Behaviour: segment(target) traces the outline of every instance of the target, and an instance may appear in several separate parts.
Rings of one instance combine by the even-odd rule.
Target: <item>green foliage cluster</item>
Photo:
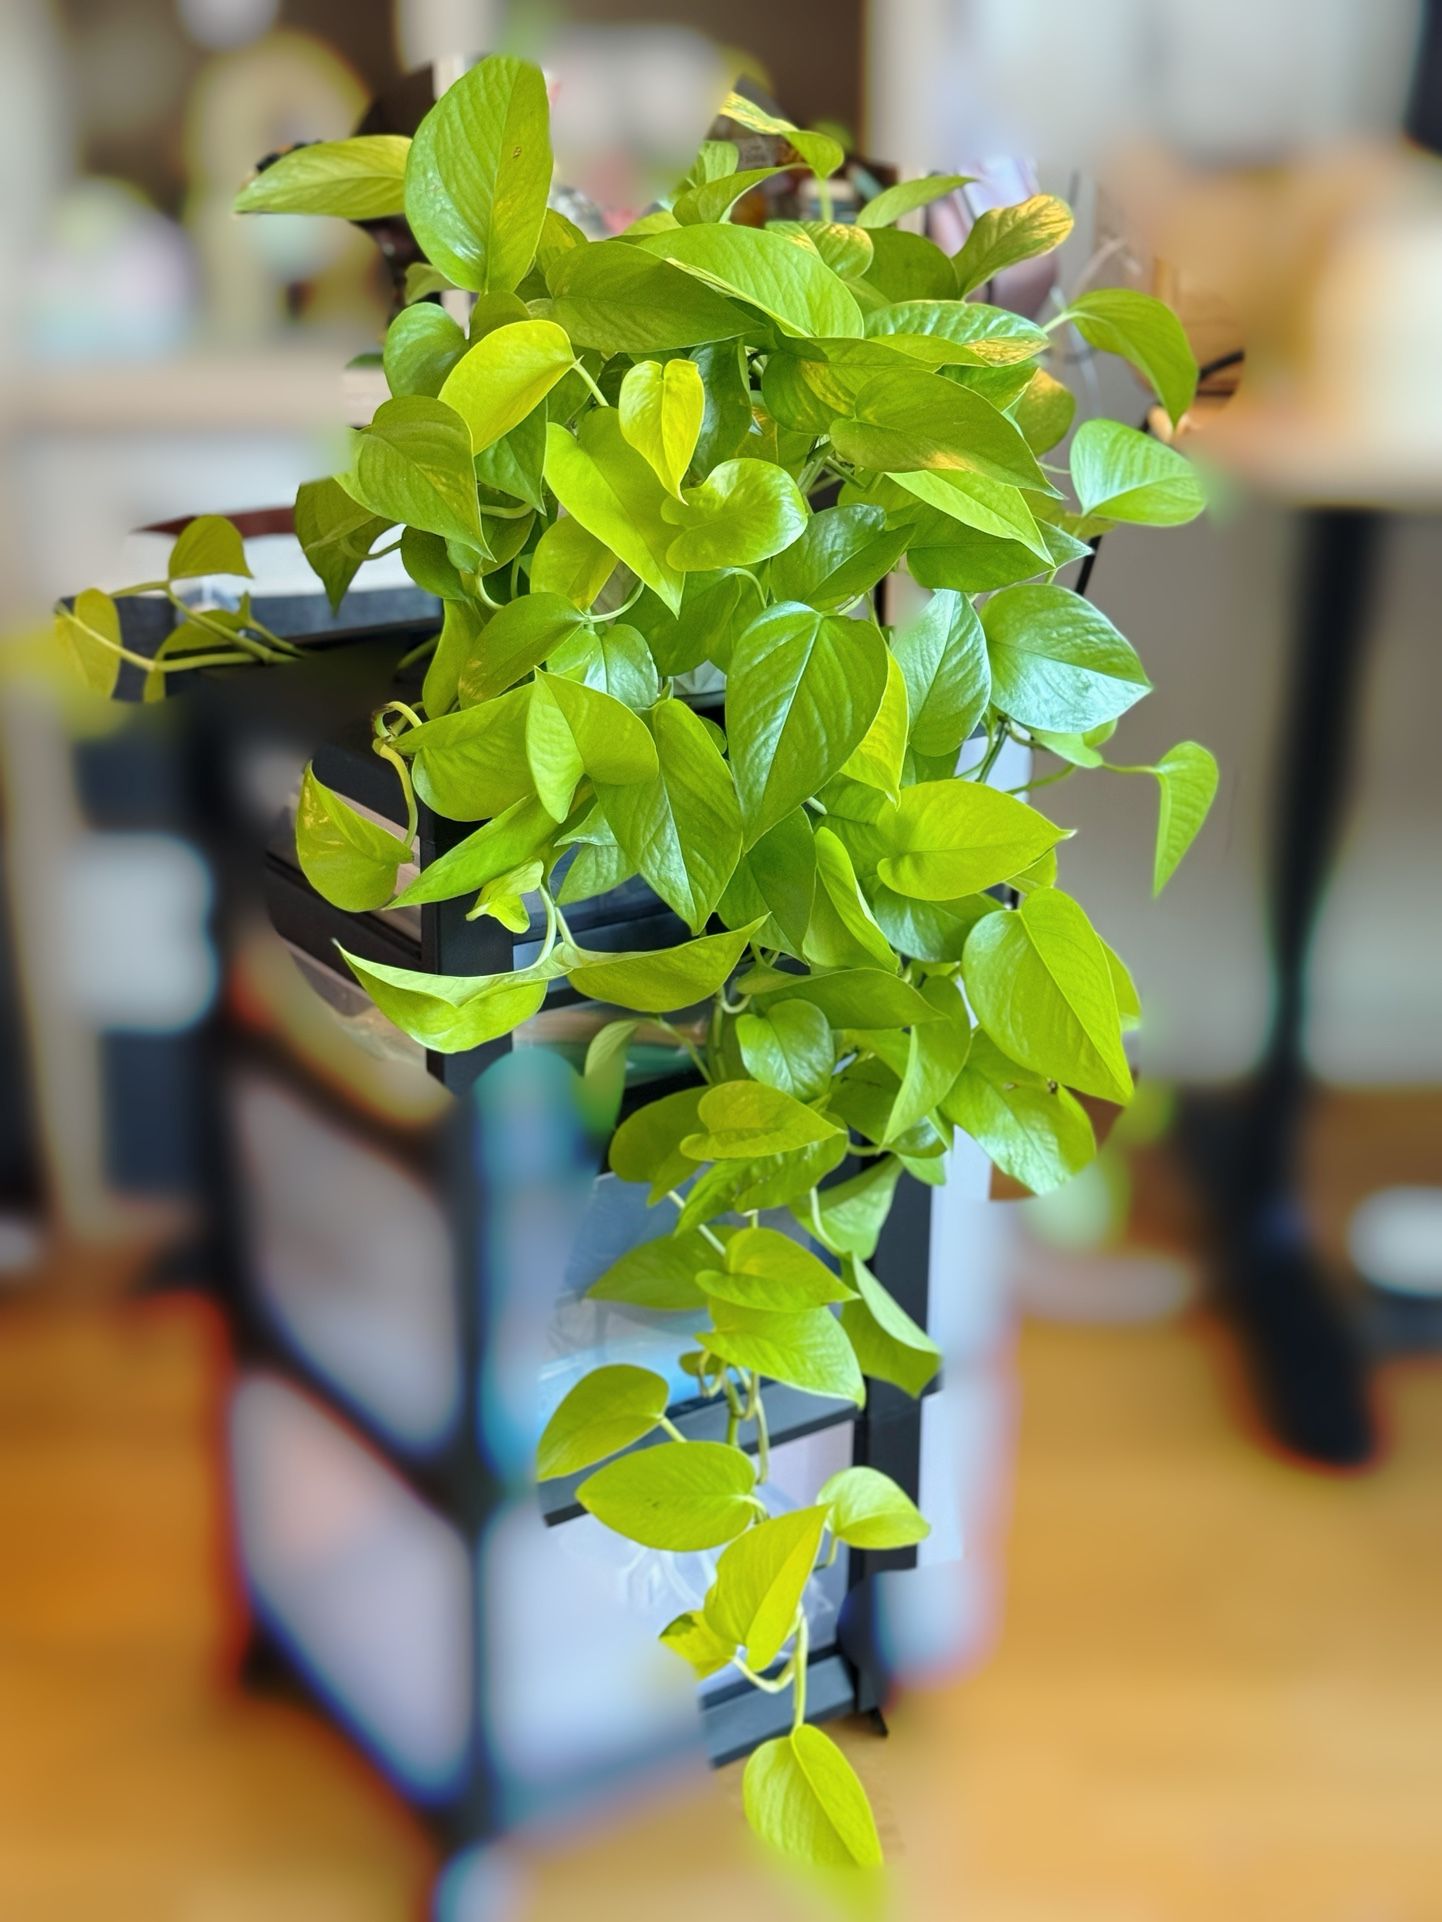
[[[1095,1153],[1082,1094],[1125,1104],[1133,1087],[1122,1036],[1139,1012],[1128,970],[1057,881],[1062,827],[989,779],[1008,740],[1057,759],[1053,781],[1090,768],[1155,778],[1161,795],[1154,882],[1161,889],[1203,821],[1217,781],[1212,757],[1190,742],[1147,767],[1108,764],[1106,742],[1150,684],[1134,649],[1105,616],[1053,577],[1107,527],[1189,521],[1204,505],[1192,466],[1168,446],[1117,422],[1090,420],[1072,436],[1068,469],[1046,459],[1072,428],[1073,398],[1044,363],[1060,325],[1135,365],[1175,421],[1192,400],[1197,372],[1177,319],[1140,292],[1092,291],[1046,328],[969,297],[1000,269],[1064,240],[1072,216],[1049,195],[982,217],[957,256],[891,223],[959,183],[954,175],[888,188],[856,221],[730,222],[738,198],[781,165],[835,172],[837,146],[729,97],[730,120],[786,143],[777,166],[739,170],[735,143],[708,140],[670,202],[613,239],[591,241],[547,204],[552,178],[545,85],[533,66],[495,56],[456,82],[413,138],[362,138],[297,149],[244,190],[240,208],[373,218],[404,213],[427,258],[383,344],[389,398],[354,440],[347,471],[299,489],[296,532],[334,603],[379,546],[445,604],[418,707],[395,701],[375,716],[375,746],[394,766],[408,806],[405,833],[377,827],[307,771],[296,828],[303,872],[326,899],[357,913],[461,898],[520,933],[540,899],[546,932],[533,962],[493,977],[446,977],[345,958],[383,1012],[431,1050],[470,1050],[529,1019],[559,976],[616,1012],[590,1046],[586,1078],[616,1097],[628,1045],[659,1025],[694,1064],[693,1085],[645,1104],[614,1131],[609,1164],[673,1215],[669,1232],[624,1254],[591,1291],[604,1300],[707,1317],[680,1357],[700,1395],[725,1399],[727,1442],[685,1442],[668,1422],[663,1378],[631,1365],[596,1368],[560,1403],[539,1444],[542,1477],[588,1472],[578,1497],[608,1527],[655,1550],[720,1550],[711,1592],[662,1637],[702,1677],[730,1665],[762,1689],[794,1688],[795,1729],[751,1758],[744,1786],[750,1822],[787,1853],[823,1867],[872,1867],[881,1855],[864,1791],[834,1744],[805,1722],[806,1583],[840,1545],[886,1549],[920,1541],[928,1526],[900,1488],[866,1467],[835,1476],[801,1512],[772,1515],[756,1490],[768,1472],[763,1382],[862,1403],[868,1377],[921,1393],[939,1354],[867,1268],[900,1178],[937,1183],[958,1129],[1031,1190],[1056,1187]],[[689,930],[660,952],[588,953],[567,927],[566,908],[639,874]],[[187,612],[150,678],[221,660],[278,660],[298,650],[256,625],[245,603],[237,614]],[[110,689],[123,654],[114,600],[90,590],[58,616],[59,641],[90,685]],[[234,529],[208,518],[180,537],[162,592],[188,574],[247,571]],[[417,798],[473,831],[398,891],[412,848]],[[877,583],[903,569],[920,588],[913,617],[887,628],[875,616]],[[687,700],[688,678],[710,668],[725,676],[724,728]],[[474,295],[467,323],[428,296],[449,287]]]

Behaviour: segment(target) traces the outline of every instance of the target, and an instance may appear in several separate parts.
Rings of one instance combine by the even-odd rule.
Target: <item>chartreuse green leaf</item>
[[[547,527],[538,541],[531,560],[531,591],[561,595],[582,611],[590,608],[616,568],[616,556],[576,518],[565,513]]]
[[[1152,385],[1175,425],[1194,400],[1198,373],[1196,362],[1180,320],[1164,302],[1134,289],[1115,288],[1090,291],[1070,302],[1062,318],[1070,321],[1090,346],[1125,358]]]
[[[906,687],[911,745],[921,754],[954,755],[984,715],[991,696],[991,670],[981,624],[970,601],[952,590],[935,592],[920,616],[896,634],[892,652]]]
[[[628,1049],[633,1038],[644,1023],[634,1017],[608,1021],[594,1032],[587,1046],[582,1073],[582,1099],[590,1125],[599,1130],[602,1126],[614,1127],[626,1087]]]
[[[450,976],[372,963],[341,948],[342,957],[383,1013],[406,1033],[432,1051],[450,1053],[468,1050],[508,1033],[537,1012],[546,996],[547,978],[543,972],[509,973],[470,977]]]
[[[546,1424],[537,1449],[537,1473],[542,1480],[572,1474],[622,1450],[653,1430],[667,1411],[668,1386],[663,1376],[631,1364],[611,1364],[591,1370],[569,1390]]]
[[[893,946],[918,961],[959,963],[969,931],[984,914],[1000,910],[1001,904],[989,894],[973,894],[946,901],[922,901],[900,895],[877,880],[867,890],[875,917]]]
[[[1051,1192],[1092,1160],[1097,1152],[1091,1122],[1077,1099],[1057,1083],[1010,1060],[985,1033],[976,1034],[965,1068],[943,1104],[945,1116],[972,1137],[1000,1170],[1038,1194]]]
[[[392,906],[403,907],[450,899],[482,889],[505,874],[539,857],[549,847],[557,825],[537,797],[528,795],[431,861],[395,899]]]
[[[473,453],[482,453],[527,418],[575,363],[570,342],[562,329],[550,320],[526,319],[499,326],[478,339],[451,368],[440,391],[440,399],[462,417],[469,429]]]
[[[869,341],[927,364],[993,369],[1018,365],[1046,352],[1051,343],[1048,334],[1034,323],[1006,310],[975,302],[946,299],[919,299],[894,302],[867,315],[866,332]]]
[[[768,830],[742,860],[758,895],[794,951],[799,952],[809,925],[816,881],[816,861],[813,832],[805,810],[796,807]]]
[[[458,693],[463,706],[492,700],[583,630],[576,607],[562,597],[536,592],[506,604],[484,621],[471,609],[464,610],[475,622],[474,637],[458,673]]]
[[[1192,463],[1156,438],[1116,422],[1097,419],[1084,423],[1077,431],[1070,449],[1071,472],[1080,505],[1088,519],[1158,526],[1181,525],[1197,517],[1206,506],[1206,495]]]
[[[909,530],[905,527],[887,528],[885,510],[865,503],[825,509],[810,516],[799,537],[773,558],[769,571],[770,589],[777,600],[797,600],[824,611],[843,610],[890,572],[906,548]]]
[[[783,1091],[750,1081],[730,1081],[706,1088],[698,1105],[698,1131],[683,1142],[684,1150],[697,1161],[717,1159],[746,1159],[803,1148],[842,1133],[835,1124]],[[734,940],[731,935],[712,940]]]
[[[695,1159],[684,1152],[681,1143],[695,1128],[702,1089],[690,1087],[643,1105],[624,1121],[612,1137],[609,1154],[610,1168],[622,1180],[649,1185],[653,1202],[695,1173]],[[715,1257],[707,1242],[708,1260]]]
[[[865,1550],[888,1550],[914,1545],[927,1538],[932,1529],[910,1498],[889,1476],[867,1466],[854,1466],[831,1476],[818,1492],[818,1500],[831,1508],[829,1525],[836,1536],[850,1546]]]
[[[402,735],[396,744],[400,752],[413,758],[416,789],[423,800],[453,821],[481,820],[496,815],[535,791],[527,753],[527,721],[533,690],[528,684],[487,702],[432,719]]]
[[[902,489],[951,518],[988,536],[1019,543],[1036,555],[1043,567],[1052,565],[1048,545],[1022,493],[1017,488],[964,468],[935,470],[898,471],[891,477]]]
[[[942,1016],[936,1021],[917,1025],[910,1031],[905,1072],[886,1129],[885,1141],[893,1145],[943,1101],[965,1065],[971,1041],[971,1029],[965,1006],[953,981],[938,977],[923,982],[921,991]]]
[[[447,542],[439,536],[420,529],[403,528],[400,539],[400,555],[403,566],[413,582],[446,603],[470,602],[471,594],[458,568],[451,559]],[[454,674],[447,666],[437,678],[437,685],[445,684],[450,690],[439,706],[427,706],[432,714],[441,712],[454,697]],[[456,546],[470,573],[484,559]]]
[[[551,314],[577,347],[594,349],[605,355],[664,351],[735,339],[745,331],[746,315],[721,294],[680,268],[656,258],[631,241],[614,240],[591,243],[567,253],[547,273],[553,300]]]
[[[872,229],[873,257],[863,281],[873,291],[873,305],[927,299],[952,299],[956,293],[954,270],[947,255],[931,240],[921,235],[887,228]]]
[[[684,490],[680,504],[668,503],[662,512],[679,530],[666,553],[669,565],[681,571],[753,566],[790,546],[805,526],[809,510],[797,484],[783,468],[763,459],[739,458],[717,466],[700,485]]]
[[[900,785],[908,738],[909,712],[907,684],[896,657],[889,652],[887,658],[887,682],[881,703],[866,733],[841,770],[846,777],[895,798]]]
[[[1076,411],[1075,398],[1066,387],[1046,370],[1039,368],[1031,377],[1026,388],[1009,410],[1032,450],[1039,455],[1057,445],[1069,431]]]
[[[543,216],[536,252],[536,266],[543,275],[548,274],[563,256],[574,249],[583,248],[588,244],[588,237],[582,229],[559,211],[548,206]]]
[[[848,1272],[858,1297],[842,1306],[842,1323],[863,1372],[872,1378],[886,1381],[914,1397],[919,1396],[938,1371],[941,1361],[940,1351],[929,1335],[907,1314],[866,1267],[860,1253],[853,1251]]]
[[[1120,1021],[1124,1032],[1129,1032],[1139,1025],[1142,1013],[1140,998],[1135,982],[1127,966],[1113,948],[1103,940],[1102,945],[1116,997]]]
[[[1153,882],[1154,894],[1160,894],[1205,822],[1217,790],[1219,775],[1216,760],[1206,748],[1192,741],[1178,744],[1150,770],[1156,777],[1161,791]]]
[[[535,259],[553,173],[545,81],[538,67],[508,56],[491,54],[460,77],[422,119],[411,146],[405,170],[404,211],[412,231],[430,261],[457,286],[480,292],[510,292],[516,288]]]
[[[232,522],[220,515],[201,515],[192,519],[174,542],[167,566],[167,578],[171,581],[217,574],[250,577],[252,572],[246,561],[242,537]]]
[[[873,374],[857,392],[849,416],[834,420],[830,434],[838,455],[862,468],[894,474],[918,470],[973,472],[1009,486],[1054,492],[1017,426],[980,394],[925,369],[901,368]]]
[[[557,821],[566,818],[576,786],[585,774],[599,784],[618,785],[654,777],[658,761],[652,738],[644,723],[624,705],[596,689],[558,676],[537,672],[526,727],[527,756],[538,795]],[[558,603],[570,615],[567,603]]]
[[[818,1728],[804,1723],[786,1736],[764,1742],[748,1759],[743,1779],[743,1803],[748,1823],[756,1834],[783,1855],[814,1869],[851,1871],[881,1868],[884,1855],[864,1788],[838,1746]]]
[[[685,1611],[660,1631],[660,1641],[688,1663],[699,1680],[703,1680],[725,1667],[732,1661],[735,1651],[734,1644],[728,1645],[707,1623],[703,1615],[695,1611]]]
[[[632,367],[623,380],[618,402],[618,414],[623,436],[646,459],[668,494],[680,500],[682,482],[697,446],[705,410],[705,391],[699,367],[692,360],[677,358],[661,363],[648,359]]]
[[[646,460],[626,441],[614,408],[596,409],[583,417],[575,437],[553,422],[547,429],[545,479],[569,514],[632,569],[675,614],[681,608],[682,574],[667,558],[676,531],[662,513],[668,496]]]
[[[1082,732],[1125,712],[1149,691],[1150,684],[1133,649],[1102,612],[1068,588],[1039,584],[1011,587],[988,598],[980,615],[992,668],[992,699],[1003,712],[1023,725],[1061,732]]]
[[[459,325],[443,308],[431,303],[420,303],[403,309],[386,330],[383,353],[383,366],[387,384],[393,397],[417,394],[438,397],[448,374],[467,349],[466,335]]]
[[[577,1488],[577,1500],[612,1531],[648,1547],[676,1551],[692,1551],[719,1546],[741,1533],[755,1512],[750,1498],[756,1477],[755,1463],[743,1451],[720,1443],[671,1441],[633,1452],[599,1469]]]
[[[953,258],[959,292],[965,296],[1009,266],[1052,250],[1066,240],[1075,223],[1069,206],[1053,196],[1041,194],[1013,206],[987,210],[978,217],[961,249]]]
[[[734,175],[739,163],[739,149],[733,141],[707,139],[702,142],[686,175],[677,190],[678,194],[691,186]]]
[[[296,814],[296,851],[303,874],[320,895],[331,904],[351,912],[367,912],[386,905],[394,894],[398,865],[410,857],[410,844],[360,813],[318,778],[310,763],[303,776]]]
[[[697,1338],[708,1351],[735,1367],[749,1370],[807,1393],[864,1403],[865,1387],[857,1361],[841,1324],[827,1307],[792,1313],[760,1312],[714,1297],[711,1304],[714,1325]]]
[[[795,986],[778,989],[766,999],[767,1009],[800,998],[817,1005],[834,1029],[874,1026],[905,1026],[915,1021],[936,1019],[935,1012],[917,990],[895,975],[876,968],[859,967],[814,974],[797,981]]]
[[[872,1160],[858,1175],[820,1192],[817,1210],[826,1244],[841,1253],[871,1259],[890,1210],[895,1188],[902,1172],[901,1163],[890,1155]],[[860,1282],[853,1267],[852,1280],[860,1292]]]
[[[822,825],[814,832],[818,885],[814,894],[812,914],[803,947],[806,960],[823,967],[872,966],[893,971],[899,967],[899,960],[874,918],[862,894],[848,853],[835,833]]]
[[[530,928],[532,917],[527,897],[539,887],[544,878],[545,868],[542,861],[535,859],[508,870],[483,884],[466,918],[471,921],[484,918],[492,918],[513,933],[523,934]]]
[[[829,135],[800,129],[785,119],[770,114],[744,96],[733,91],[727,95],[718,111],[718,117],[731,120],[748,131],[782,137],[804,163],[821,179],[827,178],[839,168],[844,158],[844,152],[840,144]]]
[[[777,233],[725,224],[689,225],[647,236],[634,243],[637,248],[683,268],[722,293],[742,299],[761,310],[787,334],[803,338],[861,336],[863,329],[861,312],[849,287],[816,255]]]
[[[585,844],[578,848],[575,858],[567,869],[556,897],[558,904],[563,908],[608,892],[620,886],[634,875],[635,871],[629,860],[612,838],[602,842]]]
[[[571,984],[587,996],[641,1012],[660,1013],[682,1008],[714,994],[730,976],[756,929],[753,925],[731,931],[702,937],[667,949],[587,957],[570,969]]]
[[[903,789],[897,809],[882,823],[890,851],[879,863],[880,879],[896,892],[925,900],[947,901],[986,889],[1020,872],[1063,837],[1065,831],[1021,801],[973,781],[952,779],[922,783]]]
[[[464,422],[449,406],[427,396],[412,395],[382,403],[369,427],[355,436],[351,470],[337,477],[345,491],[374,514],[458,541],[477,551],[486,546],[481,524],[469,432]]]
[[[727,726],[747,842],[751,846],[837,772],[866,733],[881,703],[887,680],[886,643],[873,623],[823,615],[799,603],[781,602],[767,609],[735,640],[727,693]]]
[[[916,369],[903,355],[885,343],[855,338],[823,342],[792,342],[768,355],[762,378],[762,398],[773,417],[787,427],[813,435],[828,434],[835,418],[850,414],[857,393],[877,372]]]
[[[119,611],[112,598],[96,589],[86,589],[75,596],[73,606],[56,605],[54,635],[62,656],[78,682],[105,699],[114,693],[121,662],[121,635]]]
[[[292,150],[258,174],[236,198],[235,211],[330,215],[358,221],[381,219],[400,214],[404,206],[404,182],[411,139],[398,135],[372,135],[315,143]]]
[[[757,1081],[807,1102],[819,1098],[829,1084],[836,1057],[836,1047],[830,1026],[821,1010],[809,1002],[799,1000],[770,1006],[766,1013],[745,1012],[736,1018],[736,1037],[747,1072]]]
[[[973,177],[957,174],[938,174],[899,183],[883,190],[863,206],[857,216],[857,224],[865,230],[884,227],[968,184]]]
[[[783,219],[767,221],[769,231],[781,233],[798,244],[814,249],[828,266],[843,279],[853,280],[865,274],[872,263],[874,251],[870,235],[859,226],[846,222]]]
[[[714,1256],[697,1275],[698,1285],[707,1296],[763,1312],[798,1312],[850,1299],[854,1292],[847,1283],[792,1237],[778,1230],[759,1226],[737,1230],[727,1240],[724,1270],[717,1268]]]
[[[732,774],[702,722],[682,701],[672,698],[657,704],[650,717],[657,767],[653,776],[615,787],[597,775],[597,794],[603,814],[635,868],[696,933],[704,927],[732,875],[741,851],[741,819]]]
[[[582,681],[635,709],[645,709],[657,700],[661,685],[654,660],[643,636],[636,629],[618,622],[610,622],[591,630],[581,629],[554,651],[549,662],[551,672]]]
[[[978,1023],[1011,1059],[1069,1087],[1123,1104],[1131,1099],[1132,1082],[1122,1045],[1120,1019],[1111,972],[1102,943],[1078,903],[1054,887],[1028,894],[1016,911],[984,917],[969,936],[963,959],[963,981]]]
[[[375,514],[355,500],[334,478],[302,483],[297,491],[294,512],[295,533],[307,560],[325,588],[333,612],[379,536],[395,523],[391,517]]]
[[[722,175],[696,184],[678,196],[671,210],[681,225],[722,222],[737,199],[784,169],[776,166],[765,166]]]
[[[795,1632],[797,1612],[816,1560],[827,1519],[827,1508],[818,1506],[782,1514],[760,1522],[731,1543],[718,1559],[715,1585],[705,1602],[704,1617],[709,1628],[734,1651],[740,1645],[753,1672],[765,1672]]]
[[[640,1243],[623,1253],[586,1292],[592,1298],[623,1303],[647,1310],[678,1311],[703,1307],[705,1300],[695,1276],[715,1263],[715,1247],[698,1229],[658,1236]],[[683,1158],[678,1178],[685,1179],[694,1167],[688,1157]],[[673,1145],[665,1150],[667,1158],[680,1152]],[[649,1113],[655,1103],[637,1111],[637,1117]],[[651,1179],[649,1169],[642,1179]]]
[[[691,469],[699,475],[741,451],[752,430],[753,421],[749,366],[741,341],[732,339],[696,347],[689,356],[700,369],[705,389],[705,408],[701,430]]]

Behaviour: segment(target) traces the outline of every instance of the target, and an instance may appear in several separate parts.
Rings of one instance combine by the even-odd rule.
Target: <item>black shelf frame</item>
[[[475,1444],[486,1341],[485,1202],[464,1127],[419,1134],[357,1109],[276,1039],[259,1036],[224,1006],[201,1040],[214,1097],[204,1124],[211,1221],[207,1258],[231,1325],[237,1372],[274,1374],[323,1404],[342,1430],[382,1457],[417,1499],[459,1533],[472,1551],[501,1502],[514,1493],[497,1483]],[[279,1081],[368,1145],[389,1154],[444,1192],[456,1228],[460,1398],[451,1437],[432,1451],[408,1450],[353,1396],[289,1342],[270,1318],[252,1282],[245,1197],[222,1090],[242,1068]],[[223,669],[164,709],[188,708],[179,738],[193,808],[219,879],[218,946],[227,957],[235,930],[262,905],[277,933],[305,956],[349,980],[333,951],[337,939],[367,959],[442,973],[490,973],[508,969],[515,949],[541,937],[539,924],[515,935],[490,919],[467,922],[462,900],[422,907],[419,937],[381,915],[353,916],[330,907],[304,883],[285,835],[256,831],[238,798],[246,756],[260,746],[287,745],[338,792],[399,825],[403,818],[395,775],[370,750],[369,713],[391,694],[415,689],[394,677],[398,661],[439,625],[437,604],[418,593],[385,596],[379,620],[352,594],[337,621],[321,620],[319,600],[256,601],[257,615],[287,637],[320,636],[307,660],[278,675]],[[773,1384],[768,1390],[772,1448],[839,1425],[852,1428],[854,1462],[884,1469],[914,1498],[920,1494],[921,1406],[899,1391],[875,1382],[864,1410]],[[483,1738],[486,1704],[478,1665],[468,1762],[457,1794],[424,1804],[352,1722],[358,1745],[451,1844],[460,1846],[495,1834],[499,1796]],[[931,1190],[904,1175],[872,1268],[908,1315],[926,1325]],[[789,1702],[739,1680],[701,1698],[702,1733],[713,1763],[733,1761],[791,1725]],[[574,931],[597,949],[659,945],[685,936],[685,926],[641,883],[635,882],[567,913]],[[812,1650],[808,1670],[808,1716],[815,1720],[880,1706],[885,1685],[860,1642],[848,1644],[844,1607],[837,1643]],[[254,1684],[283,1680],[345,1723],[344,1709],[314,1687],[237,1568],[252,1614],[240,1672]],[[428,1071],[459,1096],[511,1047],[508,1036],[464,1055],[427,1055]],[[151,653],[177,617],[147,601],[122,604],[128,644]],[[670,1411],[682,1433],[700,1440],[724,1433],[725,1409],[694,1399]],[[423,865],[473,829],[439,819],[422,803],[418,831]],[[848,1591],[879,1570],[915,1565],[917,1551],[848,1552]],[[552,1527],[579,1517],[574,1478],[540,1487],[541,1512]],[[623,1113],[695,1078],[680,1074],[628,1091]],[[563,979],[548,992],[547,1008],[581,1000]],[[337,700],[353,702],[351,723],[336,730]],[[832,1179],[858,1171],[849,1161]]]

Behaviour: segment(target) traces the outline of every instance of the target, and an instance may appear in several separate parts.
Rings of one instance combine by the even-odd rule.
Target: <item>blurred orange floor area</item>
[[[1019,1344],[1021,1419],[1002,1642],[979,1675],[902,1706],[889,1742],[857,1724],[843,1738],[872,1788],[908,1916],[997,1922],[1434,1922],[1442,1913],[1442,1527],[1442,1369],[1421,1363],[1391,1369],[1382,1383],[1394,1445],[1378,1473],[1352,1479],[1311,1476],[1259,1452],[1233,1425],[1207,1324],[1192,1319],[1140,1328],[1027,1326]],[[327,1727],[297,1707],[241,1695],[223,1679],[228,1637],[212,1408],[221,1357],[210,1312],[184,1298],[146,1306],[67,1305],[32,1297],[0,1312],[0,1916],[14,1922],[399,1922],[422,1913],[432,1845]],[[728,1913],[780,1914],[742,1869],[699,1876],[682,1836],[714,1834],[714,1798],[736,1802],[736,1773],[602,1838],[575,1838],[538,1864],[521,1916],[559,1922],[583,1914],[707,1922]]]

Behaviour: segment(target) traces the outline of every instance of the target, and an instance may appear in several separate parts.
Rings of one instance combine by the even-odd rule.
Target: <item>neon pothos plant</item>
[[[1046,328],[971,297],[999,270],[1063,240],[1071,214],[1048,195],[982,217],[956,256],[891,223],[959,183],[950,176],[887,188],[852,223],[728,220],[740,195],[784,167],[833,174],[840,148],[730,97],[721,111],[742,129],[774,136],[777,164],[738,172],[736,145],[708,140],[668,206],[597,242],[546,205],[552,177],[545,84],[534,66],[496,56],[464,75],[414,136],[357,138],[293,151],[244,189],[240,209],[406,218],[424,254],[383,346],[390,397],[355,439],[347,471],[300,487],[295,530],[334,603],[367,559],[391,550],[445,608],[417,705],[395,700],[374,716],[374,748],[396,769],[408,821],[398,834],[360,815],[307,770],[296,829],[303,872],[328,901],[359,912],[474,896],[471,911],[523,931],[538,897],[546,931],[535,961],[508,974],[456,979],[345,958],[385,1015],[430,1049],[467,1050],[516,1028],[560,978],[619,1013],[594,1036],[585,1074],[615,1087],[632,1037],[661,1028],[691,1060],[693,1084],[643,1105],[613,1133],[609,1165],[668,1215],[667,1231],[617,1260],[591,1293],[654,1311],[706,1311],[702,1333],[680,1336],[682,1368],[728,1411],[726,1442],[686,1442],[667,1419],[667,1382],[639,1366],[598,1366],[558,1406],[539,1443],[543,1478],[591,1470],[578,1498],[605,1525],[654,1550],[719,1551],[711,1590],[661,1638],[703,1678],[730,1665],[761,1690],[793,1690],[794,1728],[748,1761],[745,1808],[761,1835],[809,1863],[869,1867],[881,1854],[865,1792],[835,1744],[806,1722],[807,1581],[842,1545],[885,1550],[920,1541],[929,1526],[899,1486],[864,1466],[834,1476],[801,1511],[772,1515],[757,1490],[767,1477],[766,1381],[862,1404],[867,1376],[921,1393],[939,1353],[867,1269],[899,1179],[939,1183],[957,1129],[1031,1190],[1054,1188],[1095,1153],[1082,1094],[1124,1104],[1133,1088],[1122,1037],[1139,1012],[1129,973],[1057,879],[1062,827],[990,778],[1008,741],[1058,762],[1036,787],[1091,769],[1155,779],[1161,793],[1154,884],[1163,887],[1204,819],[1217,779],[1211,755],[1189,741],[1149,767],[1109,763],[1108,737],[1150,684],[1128,640],[1053,575],[1114,524],[1179,525],[1202,510],[1203,491],[1185,458],[1127,425],[1092,419],[1071,438],[1069,468],[1045,459],[1072,427],[1073,397],[1042,363],[1063,326],[1140,369],[1175,422],[1193,399],[1196,371],[1179,323],[1159,301],[1128,290],[1085,293]],[[591,954],[571,935],[566,908],[640,874],[688,934],[657,952]],[[187,611],[150,676],[298,653],[240,610]],[[114,600],[91,590],[58,616],[59,639],[90,683],[109,689],[123,654]],[[206,518],[178,540],[163,593],[187,575],[248,572],[234,528]],[[397,870],[412,857],[417,801],[474,830],[397,892]],[[899,569],[930,594],[902,625],[881,626],[872,596]],[[724,729],[687,701],[686,678],[709,666],[725,675]],[[448,288],[474,296],[466,323],[430,297]]]

